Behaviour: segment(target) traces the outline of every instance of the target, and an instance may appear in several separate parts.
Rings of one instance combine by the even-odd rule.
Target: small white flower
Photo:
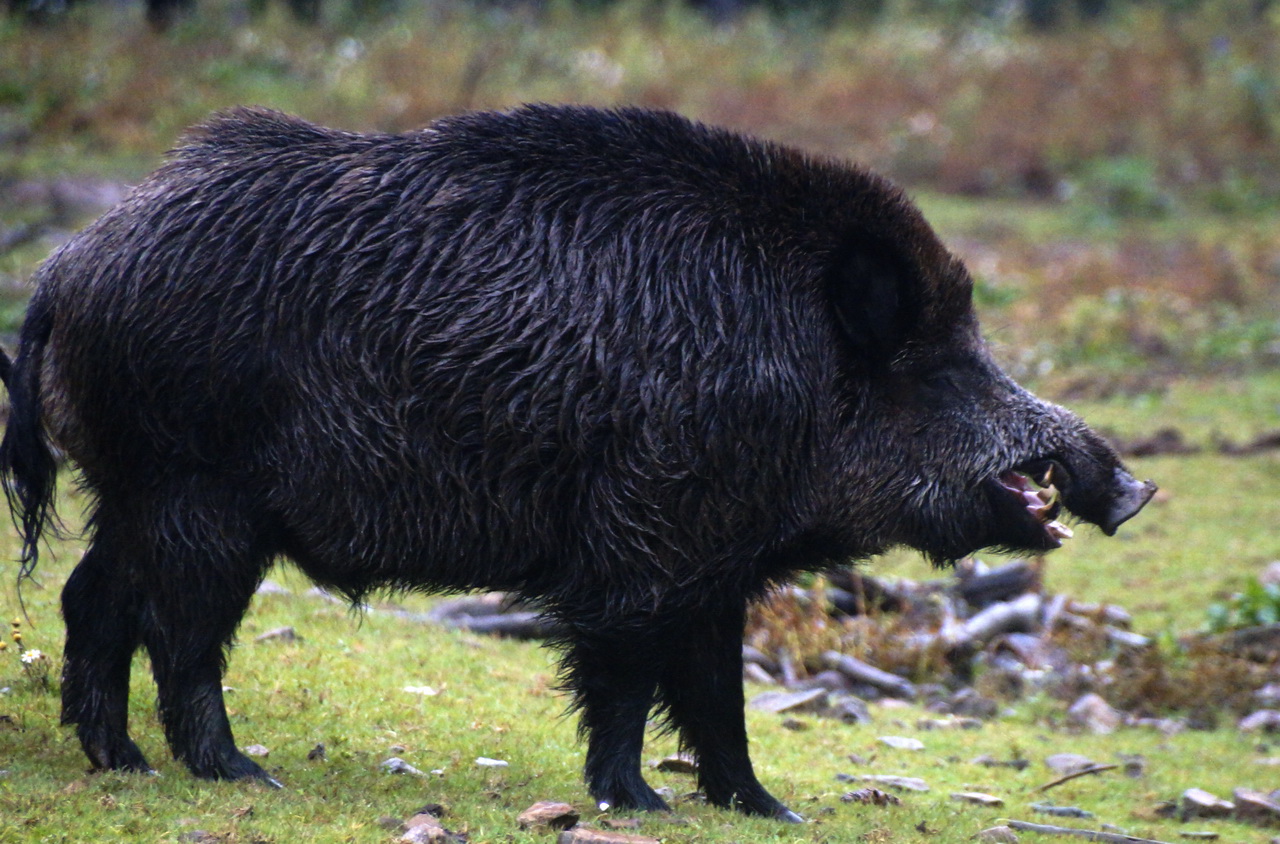
[[[32,664],[44,658],[43,653],[37,649],[30,649],[23,652],[21,659],[22,663],[27,664]]]

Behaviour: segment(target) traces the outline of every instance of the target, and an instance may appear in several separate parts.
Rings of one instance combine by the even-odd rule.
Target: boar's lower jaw
[[[1051,550],[1060,547],[1063,541],[1073,536],[1071,529],[1057,520],[1063,509],[1058,488],[1054,484],[1054,472],[1063,473],[1058,464],[1051,461],[1037,461],[1004,472],[991,482],[993,500],[1002,523],[997,530],[1003,535],[997,543],[1005,547],[1037,551]]]

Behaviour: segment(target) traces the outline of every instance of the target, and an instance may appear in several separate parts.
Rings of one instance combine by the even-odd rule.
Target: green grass
[[[132,730],[161,776],[85,774],[86,762],[70,729],[59,726],[56,694],[28,684],[11,652],[0,655],[0,716],[0,833],[2,841],[116,840],[177,841],[182,834],[201,829],[231,842],[390,841],[394,836],[377,823],[384,815],[404,819],[428,801],[447,805],[446,827],[467,831],[472,842],[545,840],[547,835],[517,831],[514,816],[538,799],[564,800],[594,817],[579,775],[582,752],[554,684],[554,662],[544,649],[413,624],[375,611],[355,620],[344,608],[304,594],[303,578],[285,570],[278,575],[295,594],[261,596],[246,619],[225,680],[232,723],[240,745],[263,744],[272,751],[265,765],[287,788],[196,781],[168,756],[152,710],[154,695],[144,658],[135,662]],[[1077,806],[1137,835],[1169,840],[1184,826],[1154,816],[1155,805],[1195,786],[1226,796],[1237,786],[1265,788],[1273,770],[1254,763],[1264,751],[1229,729],[1164,736],[1150,731],[1124,730],[1110,737],[1072,735],[1061,728],[1061,705],[1032,698],[1013,713],[976,731],[925,731],[916,727],[923,711],[873,706],[874,724],[851,726],[805,716],[806,731],[784,730],[778,717],[748,712],[754,755],[762,780],[812,823],[794,828],[684,802],[672,818],[645,817],[641,832],[676,841],[827,842],[874,836],[871,840],[918,840],[911,831],[923,822],[938,842],[959,842],[1004,817],[1055,822],[1028,809],[1037,800]],[[61,633],[53,598],[75,555],[64,550],[42,567],[43,590],[26,590],[33,625],[23,625],[28,646],[56,653]],[[901,807],[875,808],[843,804],[838,798],[852,787],[834,780],[840,772],[918,775],[931,785],[929,794],[904,794]],[[1100,762],[1115,762],[1121,753],[1142,755],[1147,775],[1133,780],[1116,771],[1077,780],[1041,795],[1031,791],[1056,777],[1042,762],[1054,752],[1080,752]],[[980,809],[953,802],[948,795],[964,789],[988,792],[1006,800],[1002,809]],[[1234,841],[1267,841],[1267,834],[1229,821],[1194,823],[1193,828],[1215,828]],[[1031,760],[1026,771],[981,767],[971,761],[980,755]],[[877,741],[883,735],[917,736],[927,745],[923,752],[892,750]],[[424,778],[384,773],[379,764],[396,755],[430,774]],[[254,635],[284,624],[295,626],[301,641],[254,643]],[[694,785],[686,776],[649,772],[650,783],[686,794]],[[657,758],[676,749],[670,737],[653,736],[645,758]],[[510,767],[496,771],[474,765],[477,756],[508,760]],[[327,748],[325,761],[309,761],[306,755],[320,742]],[[405,692],[405,685],[438,689],[435,697]],[[11,590],[2,603],[14,609]]]

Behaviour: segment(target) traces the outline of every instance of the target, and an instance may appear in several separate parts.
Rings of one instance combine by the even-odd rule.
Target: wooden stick
[[[1093,841],[1106,842],[1110,844],[1171,844],[1160,840],[1142,838],[1119,833],[1115,833],[1068,827],[1063,827],[1012,820],[1007,820],[1006,825],[1016,830],[1083,837]]]
[[[1095,774],[1118,768],[1119,764],[1096,764],[1087,768],[1071,773],[1037,788],[1032,790],[1032,793],[1044,792],[1051,788],[1079,777]]]

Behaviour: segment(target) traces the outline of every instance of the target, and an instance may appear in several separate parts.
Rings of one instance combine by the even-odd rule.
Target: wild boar
[[[235,746],[221,695],[225,652],[265,571],[279,557],[355,601],[370,590],[506,589],[539,604],[563,628],[563,681],[581,715],[588,789],[601,804],[630,809],[666,808],[640,774],[645,720],[656,708],[697,758],[699,784],[713,804],[796,821],[757,781],[747,752],[740,649],[747,603],[792,576],[909,545],[941,563],[986,547],[1041,553],[1071,534],[1057,518],[1064,510],[1111,533],[1146,504],[1155,486],[1135,481],[1103,440],[1070,412],[1029,395],[997,367],[978,329],[970,276],[900,189],[873,173],[652,110],[533,106],[450,118],[402,135],[327,130],[273,111],[235,109],[191,131],[175,154],[124,201],[63,246],[41,266],[7,383],[12,407],[0,459],[29,570],[52,511],[56,444],[73,462],[93,501],[88,550],[64,589],[63,713],[95,767],[144,771],[150,766],[125,729],[130,658],[140,644],[150,653],[165,733],[173,753],[201,778],[268,777]]]

